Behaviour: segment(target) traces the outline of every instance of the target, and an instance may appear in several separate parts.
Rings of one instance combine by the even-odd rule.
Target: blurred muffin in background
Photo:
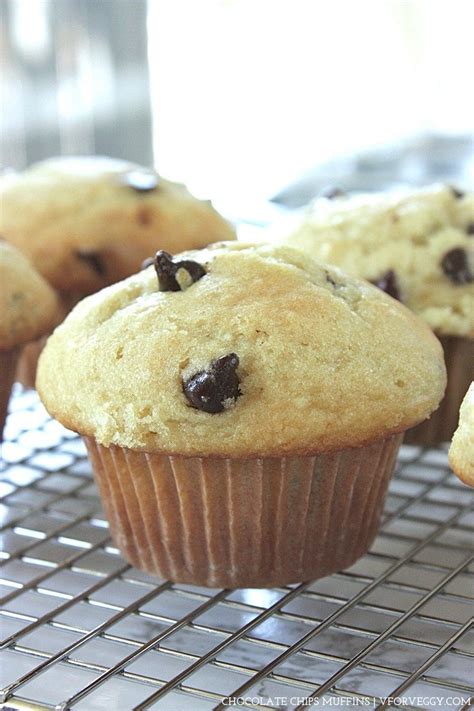
[[[406,441],[415,444],[430,445],[450,440],[457,425],[459,407],[474,374],[474,194],[463,193],[449,186],[435,185],[419,190],[346,196],[335,190],[328,197],[316,199],[300,222],[275,238],[302,250],[311,256],[338,265],[349,273],[368,280],[405,305],[426,321],[440,339],[444,349],[448,373],[448,389],[439,410],[427,421],[407,433]]]
[[[0,234],[28,257],[38,270],[59,293],[65,315],[83,296],[93,293],[138,271],[143,261],[160,249],[176,252],[201,247],[213,242],[234,239],[235,233],[231,225],[208,202],[195,199],[184,185],[166,180],[151,169],[106,157],[62,157],[40,162],[22,172],[5,174],[0,180],[0,200],[2,204],[0,219]],[[27,385],[33,386],[37,359],[42,346],[38,344],[26,351],[20,366],[20,379]]]
[[[58,319],[58,307],[56,295],[44,278],[39,275],[27,259],[7,242],[0,240],[0,410],[0,441],[1,441],[11,389],[14,381],[17,362],[23,345],[50,331]]]
[[[449,451],[449,461],[453,470],[463,482],[474,487],[474,383],[471,383],[470,387],[462,403],[459,415],[459,424],[452,441]]]

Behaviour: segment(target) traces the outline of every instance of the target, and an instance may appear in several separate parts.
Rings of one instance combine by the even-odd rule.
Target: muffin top
[[[50,286],[23,255],[5,241],[0,240],[0,350],[7,350],[17,347],[46,333],[57,323],[58,307],[55,294]]]
[[[315,261],[290,248],[229,243],[172,257],[159,252],[154,266],[81,302],[50,338],[40,360],[37,386],[48,411],[68,427],[94,437],[102,444],[174,454],[213,456],[280,456],[286,453],[303,454],[360,445],[402,430],[426,418],[437,405],[445,389],[445,371],[440,344],[425,324],[399,303],[371,285]]]
[[[20,173],[8,173],[0,179],[0,200],[2,204],[0,219],[0,233],[27,255],[47,280],[57,289],[81,294],[92,293],[137,271],[143,261],[160,249],[179,251],[200,247],[216,241],[234,239],[234,229],[214,209],[208,201],[201,201],[192,196],[184,185],[168,181],[152,170],[127,162],[104,157],[64,157],[41,162]]]
[[[277,237],[283,241],[303,250],[312,257],[338,265],[349,273],[369,280],[399,300],[420,316],[439,334],[474,337],[474,194],[465,194],[448,186],[435,185],[421,190],[348,196],[336,194],[333,199],[320,198],[314,201],[303,220]]]
[[[463,401],[460,411],[459,424],[452,441],[449,452],[449,461],[453,470],[459,477],[463,481],[470,486],[474,486],[474,383],[472,383]]]

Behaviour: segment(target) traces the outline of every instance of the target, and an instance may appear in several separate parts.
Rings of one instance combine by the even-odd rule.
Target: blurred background
[[[1,0],[2,19],[1,34],[1,146],[3,166],[18,168],[56,154],[106,154],[156,166],[166,177],[183,181],[200,197],[212,197],[221,209],[233,213],[264,205],[302,206],[327,183],[347,189],[377,189],[399,183],[421,184],[442,178],[467,187],[474,184],[474,99],[472,91],[474,2],[466,0],[225,0]]]

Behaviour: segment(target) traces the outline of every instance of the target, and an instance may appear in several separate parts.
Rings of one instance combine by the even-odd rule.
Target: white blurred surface
[[[162,173],[185,180],[198,192],[219,198],[238,193],[243,201],[267,197],[315,164],[362,149],[366,149],[427,132],[466,133],[474,129],[474,101],[472,95],[472,35],[474,4],[469,0],[337,0],[205,0],[150,0],[148,18],[150,71],[155,158]]]

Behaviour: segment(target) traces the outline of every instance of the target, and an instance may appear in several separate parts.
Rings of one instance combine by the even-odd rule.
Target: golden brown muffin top
[[[137,271],[144,259],[163,249],[177,252],[200,247],[216,241],[235,239],[233,227],[206,201],[197,200],[183,185],[166,180],[150,169],[127,162],[104,157],[63,157],[41,162],[20,173],[8,173],[0,179],[0,233],[23,252],[54,287],[64,292],[92,293]]]
[[[230,243],[175,256],[160,255],[160,288],[154,266],[81,302],[51,337],[40,360],[37,386],[48,411],[68,427],[95,437],[102,445],[114,444],[133,449],[189,455],[247,457],[310,453],[361,445],[405,429],[426,418],[435,409],[444,392],[446,375],[440,344],[427,326],[406,308],[371,285],[315,261],[290,248]]]
[[[38,273],[31,264],[20,252],[3,240],[0,240],[0,350],[9,350],[41,336],[48,332],[57,321],[58,306],[54,292],[46,281]]]
[[[474,194],[461,192],[444,185],[434,185],[423,189],[382,193],[336,196],[332,199],[317,198],[304,216],[287,228],[283,227],[279,239],[292,246],[301,249],[314,258],[335,264],[355,276],[369,280],[400,300],[423,319],[439,334],[474,337]]]

